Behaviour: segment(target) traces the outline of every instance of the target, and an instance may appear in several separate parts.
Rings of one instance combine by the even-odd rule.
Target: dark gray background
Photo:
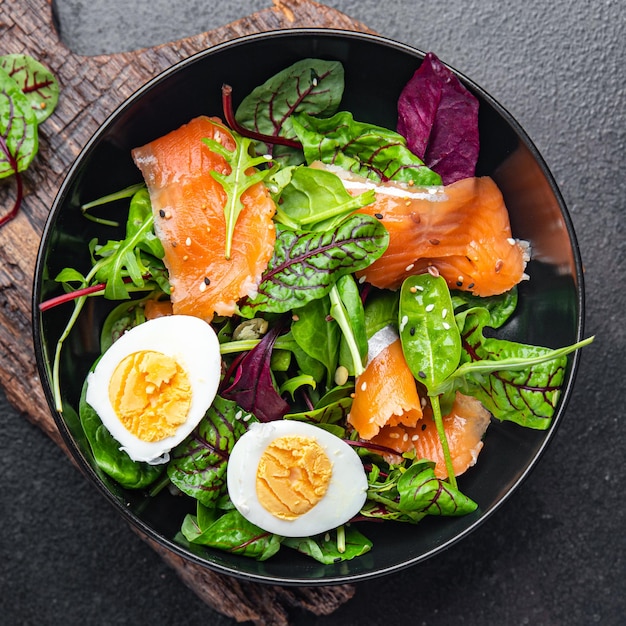
[[[624,216],[626,135],[624,130],[626,63],[624,13],[619,1],[465,0],[426,3],[407,0],[338,0],[327,2],[384,35],[433,52],[480,84],[516,116],[543,154],[563,193],[576,227],[586,271],[587,301],[587,334],[597,334],[596,342],[584,351],[576,390],[556,437],[534,472],[503,508],[474,534],[439,557],[407,571],[358,585],[355,599],[327,618],[295,614],[295,624],[505,624],[622,624],[626,618],[624,485],[626,480],[624,420],[625,274]],[[235,622],[209,610],[131,530],[45,436],[21,418],[0,394],[0,512],[0,622],[8,624],[231,624]],[[56,0],[63,39],[77,54],[111,53],[160,43],[203,32],[271,4],[269,0],[209,2],[205,0]]]

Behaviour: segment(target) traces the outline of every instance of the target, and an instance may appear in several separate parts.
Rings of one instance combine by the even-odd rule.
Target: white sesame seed
[[[365,391],[367,388],[367,382],[364,381],[361,385],[360,387],[362,391]]]
[[[402,438],[404,442],[408,441],[408,434],[406,433],[404,433],[403,438]]]
[[[445,330],[449,330],[450,328],[450,324],[446,322],[443,322],[443,327]]]
[[[507,242],[512,246],[514,246],[516,244],[516,240],[513,238],[507,238]]]
[[[206,290],[207,286],[205,282],[203,281],[202,281],[199,286],[199,288],[200,292],[204,292]]]
[[[359,284],[363,284],[365,281],[367,276],[363,275],[358,279]]]
[[[394,433],[390,433],[389,436],[392,439],[396,439],[400,438],[400,434],[396,432],[392,432]]]
[[[399,328],[400,332],[404,331],[405,328],[409,320],[408,321],[408,316],[404,315],[401,320],[400,326]]]
[[[417,434],[416,434],[411,437],[412,442],[413,441],[417,441],[419,439],[419,435]]]
[[[243,421],[246,422],[248,422],[251,418],[252,417],[251,414],[245,414],[243,417]]]
[[[241,419],[243,415],[243,411],[239,410],[235,415],[235,419],[239,420]]]
[[[406,265],[405,271],[408,272],[409,272],[416,266],[412,263],[407,266]]]
[[[434,308],[434,304],[430,303],[432,304],[428,304],[425,308],[426,313],[427,312],[431,312]]]
[[[446,307],[442,311],[442,318],[445,318],[448,312]]]
[[[192,242],[190,237],[187,237],[185,241],[185,245],[190,247]]]

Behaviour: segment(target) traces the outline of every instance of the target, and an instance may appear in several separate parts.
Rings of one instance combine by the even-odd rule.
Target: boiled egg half
[[[316,426],[292,420],[278,420],[264,423],[253,423],[233,447],[227,467],[227,484],[229,495],[235,507],[250,522],[269,532],[286,537],[303,537],[323,533],[347,522],[357,514],[365,503],[368,484],[361,460],[349,445],[334,435]]]
[[[191,433],[211,405],[217,392],[220,378],[221,358],[217,336],[211,326],[199,318],[183,315],[170,315],[149,320],[129,330],[109,347],[87,379],[86,402],[95,410],[106,428],[132,460],[157,464],[169,461],[169,451]]]

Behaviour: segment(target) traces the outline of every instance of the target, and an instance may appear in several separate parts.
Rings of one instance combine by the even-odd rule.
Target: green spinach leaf
[[[482,297],[476,296],[466,291],[459,291],[455,290],[451,292],[452,303],[456,314],[475,307],[481,307],[487,309],[490,314],[489,326],[495,329],[499,328],[505,324],[513,314],[517,306],[518,300],[518,290],[516,286],[503,294],[487,297]]]
[[[112,436],[103,424],[97,413],[86,401],[87,382],[84,383],[79,404],[79,416],[82,427],[91,449],[95,461],[98,467],[122,486],[129,489],[142,489],[153,483],[163,473],[164,465],[151,465],[147,463],[133,461],[126,452],[120,449],[120,444]]]
[[[322,564],[331,564],[353,559],[370,551],[373,543],[361,533],[353,525],[336,529],[330,532],[312,537],[298,538],[284,538],[282,544],[309,556]]]
[[[447,284],[442,277],[426,273],[407,278],[402,285],[399,304],[399,328],[405,359],[415,378],[426,386],[429,392],[436,388],[457,369],[461,355],[461,341]]]
[[[201,503],[197,503],[200,512],[196,516],[189,514],[185,517],[181,529],[182,534],[190,543],[202,545],[239,555],[250,557],[260,561],[264,561],[277,553],[280,548],[282,537],[266,532],[248,521],[234,508],[219,516],[216,511],[206,511]]]
[[[310,357],[322,363],[326,370],[327,383],[329,385],[338,363],[338,353],[341,336],[340,328],[334,320],[328,319],[330,308],[330,299],[326,296],[312,301],[295,311],[291,326],[291,333],[298,346]]]
[[[351,195],[345,188],[340,178],[330,171],[303,166],[293,169],[290,181],[282,190],[277,199],[277,211],[275,221],[282,223],[292,228],[299,228],[303,230],[333,230],[348,214],[375,201],[375,191],[371,190],[356,196]]]
[[[358,287],[352,275],[347,275],[340,278],[330,292],[331,305],[330,314],[337,322],[342,332],[339,355],[339,363],[348,369],[349,375],[360,376],[364,370],[364,361],[367,357],[368,347],[368,342],[366,333],[364,308]]]

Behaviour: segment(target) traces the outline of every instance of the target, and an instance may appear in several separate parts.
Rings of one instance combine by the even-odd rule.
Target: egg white
[[[320,534],[344,524],[357,514],[365,503],[368,484],[361,460],[350,446],[334,435],[316,426],[293,420],[278,420],[270,422],[251,424],[248,430],[236,443],[230,455],[227,470],[227,486],[229,495],[235,507],[250,522],[269,532],[286,537],[304,537]],[[265,449],[274,439],[286,436],[301,436],[314,438],[327,455],[332,464],[332,474],[327,492],[314,507],[294,520],[279,519],[265,509],[258,499],[256,488],[257,467]]]
[[[87,379],[86,401],[97,413],[103,424],[132,460],[158,464],[168,462],[170,450],[187,437],[203,417],[215,398],[220,380],[221,358],[218,339],[211,326],[199,318],[183,315],[172,315],[149,320],[129,330],[109,347]],[[175,359],[187,373],[192,391],[191,403],[186,422],[180,425],[175,434],[159,441],[145,442],[127,430],[118,417],[109,399],[109,382],[117,366],[125,357],[139,351],[156,351]]]

